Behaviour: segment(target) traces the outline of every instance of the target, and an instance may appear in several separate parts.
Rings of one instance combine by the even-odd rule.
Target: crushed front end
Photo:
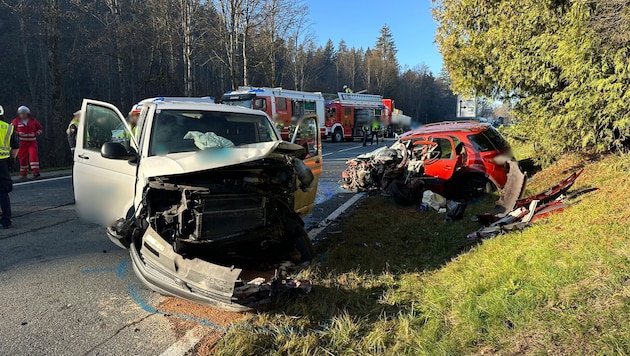
[[[231,310],[244,310],[258,305],[283,289],[303,290],[307,283],[288,279],[313,258],[313,250],[300,218],[294,211],[294,194],[302,182],[297,177],[295,160],[280,156],[212,170],[180,175],[151,178],[143,193],[142,206],[140,214],[143,236],[134,240],[131,252],[137,274],[153,289],[164,294],[173,295]]]

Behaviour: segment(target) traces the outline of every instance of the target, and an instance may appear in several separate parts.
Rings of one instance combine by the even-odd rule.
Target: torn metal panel
[[[152,228],[148,228],[142,239],[142,244],[139,251],[145,266],[151,273],[149,278],[154,279],[154,283],[167,284],[172,284],[185,291],[192,293],[202,293],[227,303],[231,303],[235,285],[242,270],[238,268],[225,267],[205,261],[199,258],[188,259],[175,252],[172,246]]]
[[[504,216],[513,210],[516,205],[517,200],[520,198],[524,190],[526,182],[526,175],[520,169],[516,161],[511,160],[507,162],[509,167],[506,184],[502,191],[500,199],[498,200],[494,210],[490,214],[499,218]]]
[[[517,201],[515,206],[525,206],[529,204],[534,200],[538,200],[544,203],[551,201],[557,198],[561,195],[567,192],[573,185],[579,176],[583,173],[584,169],[583,168],[575,172],[565,179],[564,179],[559,183],[543,192]]]
[[[500,218],[492,213],[484,214],[477,217],[479,222],[487,226],[467,235],[468,239],[486,238],[498,235],[505,232],[521,230],[529,226],[537,220],[548,216],[553,213],[560,212],[569,207],[569,201],[589,192],[595,191],[599,188],[585,188],[569,193],[567,192],[579,176],[583,171],[583,169],[576,172],[556,185],[541,193],[522,199],[515,201],[513,209]],[[513,199],[508,199],[504,201],[512,201]]]

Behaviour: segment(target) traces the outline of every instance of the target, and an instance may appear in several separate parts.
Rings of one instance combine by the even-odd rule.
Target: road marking
[[[347,151],[352,150],[363,147],[364,146],[354,146],[356,147],[352,147],[340,150],[337,152],[343,152]]]
[[[180,339],[163,352],[160,356],[183,356],[195,346],[205,335],[207,331],[203,326],[199,325],[194,328],[190,330]]]
[[[71,178],[71,176],[61,176],[63,177],[58,177],[43,179],[34,180],[30,181],[15,183],[14,182],[13,186],[19,186],[32,184],[39,183],[49,182],[54,181]]]
[[[321,156],[324,157],[332,154],[334,153],[326,153]]]
[[[365,195],[361,193],[356,194],[330,214],[330,215],[321,221],[315,228],[311,229],[308,233],[309,238],[313,239],[316,237],[327,227],[351,206],[356,203],[356,202]]]

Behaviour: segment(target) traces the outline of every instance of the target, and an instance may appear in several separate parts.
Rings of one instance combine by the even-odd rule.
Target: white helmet
[[[30,114],[30,109],[28,107],[24,106],[20,106],[17,110],[17,113],[20,114],[24,113],[25,114]]]
[[[0,104],[0,116],[3,116],[4,114],[4,110],[2,106]]]

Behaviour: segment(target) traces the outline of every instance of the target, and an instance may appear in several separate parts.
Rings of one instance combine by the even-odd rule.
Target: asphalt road
[[[164,297],[150,291],[137,280],[131,268],[128,253],[112,244],[105,235],[103,228],[80,221],[75,214],[71,178],[65,178],[16,184],[11,196],[14,216],[12,229],[0,230],[0,347],[0,355],[36,354],[59,355],[93,354],[104,355],[136,354],[147,355],[160,354],[184,336],[176,320],[187,321],[188,327],[204,327],[211,333],[213,328],[222,330],[210,320],[201,320],[182,311],[168,317],[159,309]],[[377,147],[362,147],[360,142],[333,143],[324,142],[324,172],[320,180],[315,211],[305,219],[308,227],[313,227],[353,195],[338,188],[338,182],[347,159]]]

